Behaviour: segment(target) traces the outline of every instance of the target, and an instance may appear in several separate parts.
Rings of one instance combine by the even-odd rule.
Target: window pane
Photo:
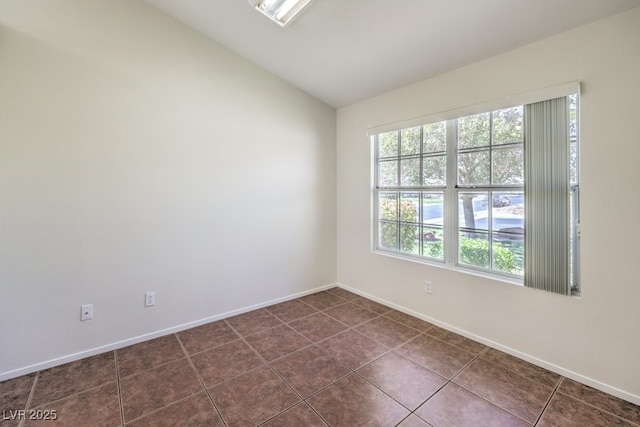
[[[493,112],[493,144],[498,144],[517,143],[523,141],[523,107],[521,106],[500,110]]]
[[[395,192],[380,192],[378,198],[378,217],[382,220],[386,220],[397,221],[398,217],[398,206],[397,202],[398,198],[398,194]]]
[[[446,182],[446,157],[444,156],[423,157],[423,175],[424,185],[429,186],[444,186]]]
[[[501,234],[503,237],[506,233],[494,233],[493,238],[493,246],[492,250],[493,256],[493,269],[499,271],[513,274],[522,275],[524,274],[524,240],[501,240]]]
[[[406,225],[404,224],[400,226],[400,251],[407,253],[415,254],[419,254],[419,243],[418,239],[419,227],[418,225]]]
[[[459,237],[459,263],[484,268],[489,268],[490,263],[488,233],[474,233],[460,232]]]
[[[441,227],[428,227],[424,226],[423,229],[423,255],[425,256],[442,260],[444,255],[443,238],[443,231]]]
[[[465,117],[458,119],[458,148],[469,148],[486,146],[490,146],[490,113],[481,113],[483,114]]]
[[[379,147],[379,158],[394,157],[398,156],[398,132],[394,130],[393,132],[389,132],[378,135]]]
[[[524,234],[524,194],[521,192],[511,192],[509,193],[493,193],[492,198],[492,227],[494,231],[503,231],[506,233],[516,234],[509,240],[523,240]]]
[[[493,193],[492,198],[492,227],[493,233],[492,237],[493,243],[493,269],[513,274],[524,275],[524,194],[521,192],[511,192],[509,193]]]
[[[423,251],[423,255],[429,257],[442,260],[444,256],[443,227],[444,199],[444,192],[422,192],[422,206],[423,224],[425,224],[422,231]]]
[[[488,197],[488,193],[484,192],[472,192],[467,193],[459,193],[459,204],[458,208],[459,212],[459,228],[464,228],[468,229],[472,232],[477,229],[488,230],[488,205],[487,201]]]
[[[479,151],[481,152],[461,153],[458,157],[458,183],[461,184],[475,185],[490,184],[490,169],[489,164],[490,158],[489,151]]]
[[[413,192],[409,193],[401,193],[400,217],[400,221],[407,222],[415,223],[419,223],[419,203],[420,201],[418,192]]]
[[[441,227],[443,224],[444,200],[444,196],[442,192],[424,192],[422,195],[422,207],[423,223],[430,225],[437,225]]]
[[[401,155],[411,155],[420,153],[420,142],[421,134],[420,136],[421,127],[415,127],[413,128],[405,129],[401,130]]]
[[[420,161],[418,157],[413,159],[407,159],[401,160],[401,186],[420,186]]]
[[[524,184],[524,176],[523,149],[520,145],[512,148],[507,148],[493,151],[493,184],[499,185],[510,184]]]
[[[383,222],[379,222],[379,248],[398,250],[398,223]]]
[[[446,151],[446,122],[444,121],[423,126],[424,144],[423,152],[427,153],[438,152],[442,152]]]
[[[394,160],[395,161],[383,161],[379,162],[379,173],[378,178],[380,187],[398,186],[398,162]]]

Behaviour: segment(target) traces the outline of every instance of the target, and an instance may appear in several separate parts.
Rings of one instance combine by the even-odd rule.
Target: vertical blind
[[[524,286],[566,295],[570,294],[570,220],[569,205],[570,191],[569,154],[568,107],[566,96],[526,105],[524,113],[524,133],[525,145],[524,149],[525,197],[525,263]]]

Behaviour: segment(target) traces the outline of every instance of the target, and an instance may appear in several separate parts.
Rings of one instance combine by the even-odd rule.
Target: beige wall
[[[335,110],[137,0],[31,0],[0,2],[0,364],[0,380],[43,367],[166,332],[189,324],[318,288],[336,282]],[[94,303],[95,320],[80,322],[80,305]],[[144,309],[144,292],[157,291],[157,306]]]
[[[569,376],[640,404],[640,341],[637,336],[640,323],[640,283],[638,273],[640,200],[638,193],[640,148],[638,133],[638,118],[640,114],[640,9],[636,9],[439,76],[338,110],[338,280],[341,284],[419,314],[454,329]],[[583,88],[581,133],[582,295],[580,299],[559,296],[448,270],[371,253],[371,156],[367,128],[450,110],[580,79]],[[425,278],[433,281],[433,295],[422,292]]]

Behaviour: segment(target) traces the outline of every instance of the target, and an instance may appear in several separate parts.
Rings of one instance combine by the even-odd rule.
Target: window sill
[[[395,252],[378,249],[373,249],[371,253],[404,261],[412,262],[430,266],[469,275],[504,283],[524,287],[523,278],[510,277],[505,275],[491,273],[489,272],[462,266],[448,264],[443,261],[432,260],[420,257],[417,257],[406,254],[402,254]]]

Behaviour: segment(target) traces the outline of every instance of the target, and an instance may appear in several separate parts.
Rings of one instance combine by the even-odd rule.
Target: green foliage
[[[484,151],[460,153],[458,157],[459,173],[459,182],[463,184],[492,184],[496,185],[507,184],[521,184],[523,180],[523,155],[521,146],[507,146],[503,144],[518,144],[523,142],[523,110],[521,106],[460,118],[458,122],[458,144],[461,149],[482,147]]]
[[[462,237],[460,239],[460,262],[464,264],[485,268],[489,268],[489,242],[485,239]],[[515,267],[515,261],[514,254],[500,243],[497,242],[493,244],[494,269],[506,272],[512,272]]]
[[[522,106],[518,106],[493,112],[493,144],[517,143],[523,141],[523,110]]]
[[[379,156],[382,158],[389,157],[393,157],[398,155],[398,131],[393,131],[378,135],[379,147]]]
[[[488,241],[484,239],[479,239],[464,237],[460,238],[460,263],[485,268],[489,268],[489,248]],[[494,251],[494,269],[500,271],[511,273],[517,273],[517,265],[516,258],[512,250],[496,242],[493,247]],[[441,259],[443,255],[443,242],[425,242],[424,249],[424,254],[431,257]]]
[[[439,259],[443,259],[443,250],[444,250],[442,240],[437,242],[425,242],[424,247],[424,254],[430,257]]]
[[[404,252],[413,253],[417,253],[417,227],[413,226],[404,226],[400,227],[400,242],[398,242],[398,223],[382,223],[380,226],[380,242],[382,247],[392,249],[400,249]],[[402,201],[400,205],[400,212],[398,212],[398,203],[397,199],[383,199],[379,201],[380,219],[397,220],[399,214],[402,222],[418,223],[418,212],[414,203],[410,201]]]
[[[442,121],[440,122],[434,123],[423,126],[424,142],[424,153],[445,152],[446,150],[446,121]]]
[[[412,155],[420,153],[421,131],[420,127],[401,129],[401,155]]]
[[[467,148],[489,146],[491,141],[490,137],[491,127],[491,117],[490,113],[484,113],[476,115],[459,118],[458,120],[458,138],[459,148]]]

